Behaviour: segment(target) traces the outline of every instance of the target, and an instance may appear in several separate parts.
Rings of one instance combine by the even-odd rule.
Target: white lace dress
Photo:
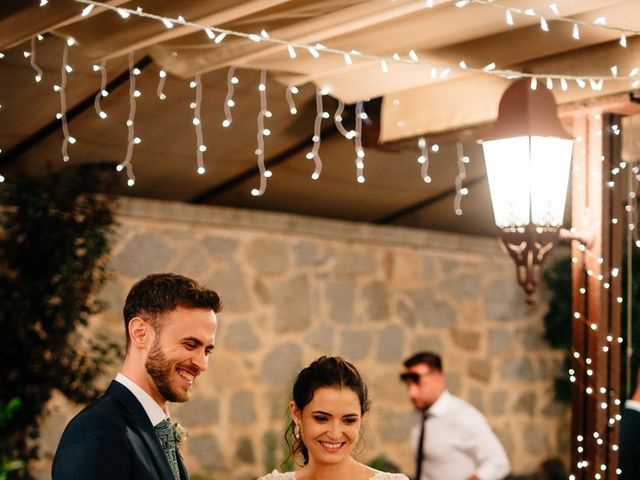
[[[409,480],[408,477],[403,474],[399,473],[391,473],[376,471],[374,473],[368,480]],[[288,472],[282,473],[275,470],[273,472],[264,476],[259,478],[258,480],[296,480],[295,472]]]

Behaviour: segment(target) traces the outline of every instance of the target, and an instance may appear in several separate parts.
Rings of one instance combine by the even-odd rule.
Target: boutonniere
[[[180,445],[183,442],[188,439],[189,435],[187,429],[182,426],[178,422],[172,424],[172,428],[174,439],[176,446]]]

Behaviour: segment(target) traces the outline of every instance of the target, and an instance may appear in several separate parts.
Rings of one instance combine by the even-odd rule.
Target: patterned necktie
[[[426,420],[428,415],[426,409],[422,411],[421,422],[421,426],[420,433],[417,450],[416,467],[416,474],[414,480],[421,480],[423,458],[424,454],[424,445],[426,424]]]
[[[165,418],[158,424],[154,428],[159,439],[172,471],[173,475],[176,480],[180,480],[180,477],[178,467],[176,447],[172,428],[169,420]]]

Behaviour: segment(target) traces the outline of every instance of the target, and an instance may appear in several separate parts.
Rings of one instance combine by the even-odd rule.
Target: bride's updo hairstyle
[[[362,416],[369,410],[370,403],[367,388],[360,374],[354,365],[340,356],[321,356],[315,360],[307,367],[301,370],[293,386],[293,401],[300,412],[312,401],[315,391],[320,388],[349,388],[358,396]],[[309,462],[308,451],[296,429],[296,423],[292,420],[285,433],[285,440],[290,450],[289,458],[294,459],[299,451],[304,460],[304,466]]]

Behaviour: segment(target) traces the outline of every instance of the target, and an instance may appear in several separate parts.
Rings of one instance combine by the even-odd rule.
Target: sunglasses
[[[405,383],[411,384],[412,383],[418,385],[420,382],[421,377],[428,375],[429,371],[421,374],[415,373],[409,373],[405,372],[400,374],[400,380]]]

